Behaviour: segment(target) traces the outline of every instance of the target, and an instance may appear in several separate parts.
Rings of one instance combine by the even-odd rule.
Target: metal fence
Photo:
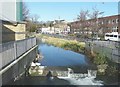
[[[6,43],[0,44],[0,50],[2,48],[1,52],[0,52],[2,64],[0,67],[0,69],[4,68],[4,67],[16,59],[27,51],[31,48],[36,45],[36,38],[31,38],[22,40],[16,41],[14,41]]]
[[[119,54],[120,53],[119,43],[118,43],[117,42],[115,43],[115,42],[102,42],[102,43],[101,42],[86,42],[86,50],[88,50],[88,51],[92,51],[97,53],[103,54],[111,60],[115,62],[120,63],[120,54]],[[103,44],[104,43],[104,44]]]

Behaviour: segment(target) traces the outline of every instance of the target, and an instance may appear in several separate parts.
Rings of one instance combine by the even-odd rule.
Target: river
[[[49,67],[57,67],[68,68],[68,67],[73,69],[75,71],[82,71],[80,72],[85,71],[87,71],[87,69],[95,69],[95,67],[85,55],[81,54],[68,50],[67,50],[57,47],[50,45],[44,44],[40,44],[38,48],[39,53],[41,53],[44,57],[43,59],[39,61],[41,64],[41,65]],[[81,68],[83,69],[80,69]]]
[[[50,45],[44,44],[40,44],[38,47],[39,54],[40,53],[44,56],[41,61],[40,59],[39,62],[40,62],[42,66],[47,66],[48,69],[52,71],[52,70],[59,71],[64,71],[68,69],[69,68],[73,70],[75,72],[71,75],[75,75],[75,73],[85,73],[87,74],[87,70],[90,69],[95,69],[95,67],[85,55],[81,54],[68,50],[67,50],[57,47]],[[46,80],[46,77],[44,76],[26,76],[28,77],[23,76],[14,82],[10,82],[9,84],[16,85],[101,85],[101,81],[100,83],[99,80],[95,80],[87,77],[81,78],[80,77],[76,79],[75,78],[67,77],[69,78],[65,78],[53,77],[55,78],[51,81]],[[83,75],[85,74],[81,74]]]
[[[65,50],[61,48],[52,46],[53,45],[42,44],[40,45],[39,45],[38,49],[41,54],[42,52],[42,54],[44,57],[41,62],[42,65],[49,66],[69,66],[73,65],[71,66],[78,65],[88,65],[89,64],[89,60],[88,62],[87,59],[85,55],[74,52],[69,50]]]
[[[86,55],[78,53],[68,50],[67,50],[57,47],[50,45],[43,43],[45,44],[41,43],[43,44],[39,44],[38,49],[38,51],[41,55],[42,53],[43,58],[37,62],[41,63],[41,66],[47,66],[47,69],[53,71],[67,71],[68,69],[69,68],[73,70],[74,72],[73,76],[76,73],[86,73],[87,75],[89,69],[90,70],[94,70],[98,69],[96,67],[89,59]],[[21,77],[17,80],[14,82],[13,81],[7,84],[14,85],[97,85],[95,84],[100,85],[102,84],[105,83],[100,81],[106,81],[105,85],[106,84],[109,84],[114,82],[112,81],[108,81],[111,79],[106,76],[99,77],[97,76],[94,80],[87,77],[85,78],[77,78],[77,80],[73,78],[61,78],[63,79],[55,77],[52,81],[52,82],[47,81],[45,76],[23,76]],[[116,80],[115,81],[114,83],[117,82],[117,78],[111,78]],[[107,78],[109,79],[106,79]]]

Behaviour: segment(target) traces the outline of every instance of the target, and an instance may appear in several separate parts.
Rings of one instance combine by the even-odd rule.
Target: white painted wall
[[[42,33],[46,33],[53,34],[54,32],[54,28],[52,27],[53,28],[48,27],[46,28],[42,28],[41,32],[42,30]]]
[[[70,31],[70,27],[68,26],[67,25],[66,29],[57,28],[51,27],[53,28],[48,27],[44,28],[41,29],[41,33],[43,33],[56,34],[56,33],[63,34],[61,33],[68,34]]]

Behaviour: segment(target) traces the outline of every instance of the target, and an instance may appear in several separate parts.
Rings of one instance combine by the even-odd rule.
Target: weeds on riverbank
[[[42,39],[44,39],[45,43],[58,47],[62,48],[66,50],[69,50],[80,53],[83,53],[85,49],[85,42],[79,42],[75,40],[69,40],[58,38],[52,37],[41,35]]]
[[[96,53],[96,54],[92,60],[95,65],[96,63],[96,65],[98,69],[98,71],[97,76],[100,77],[102,76],[101,80],[103,80],[106,84],[117,83],[118,81],[118,75],[120,74],[119,65],[120,64],[118,64],[114,62],[113,62],[103,54],[100,54]],[[108,78],[112,78],[113,79],[108,79]]]

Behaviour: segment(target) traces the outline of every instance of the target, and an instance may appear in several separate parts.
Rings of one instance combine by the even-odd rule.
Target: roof
[[[14,24],[12,25],[21,24],[26,24],[26,22],[24,21],[17,22],[13,21],[2,20],[0,19],[1,22],[3,23]]]
[[[116,15],[108,16],[102,17],[97,18],[99,19],[110,19],[120,17],[120,14]],[[70,22],[73,23],[77,23],[81,21],[73,21],[75,22]],[[95,19],[89,19],[85,21],[91,21]]]

